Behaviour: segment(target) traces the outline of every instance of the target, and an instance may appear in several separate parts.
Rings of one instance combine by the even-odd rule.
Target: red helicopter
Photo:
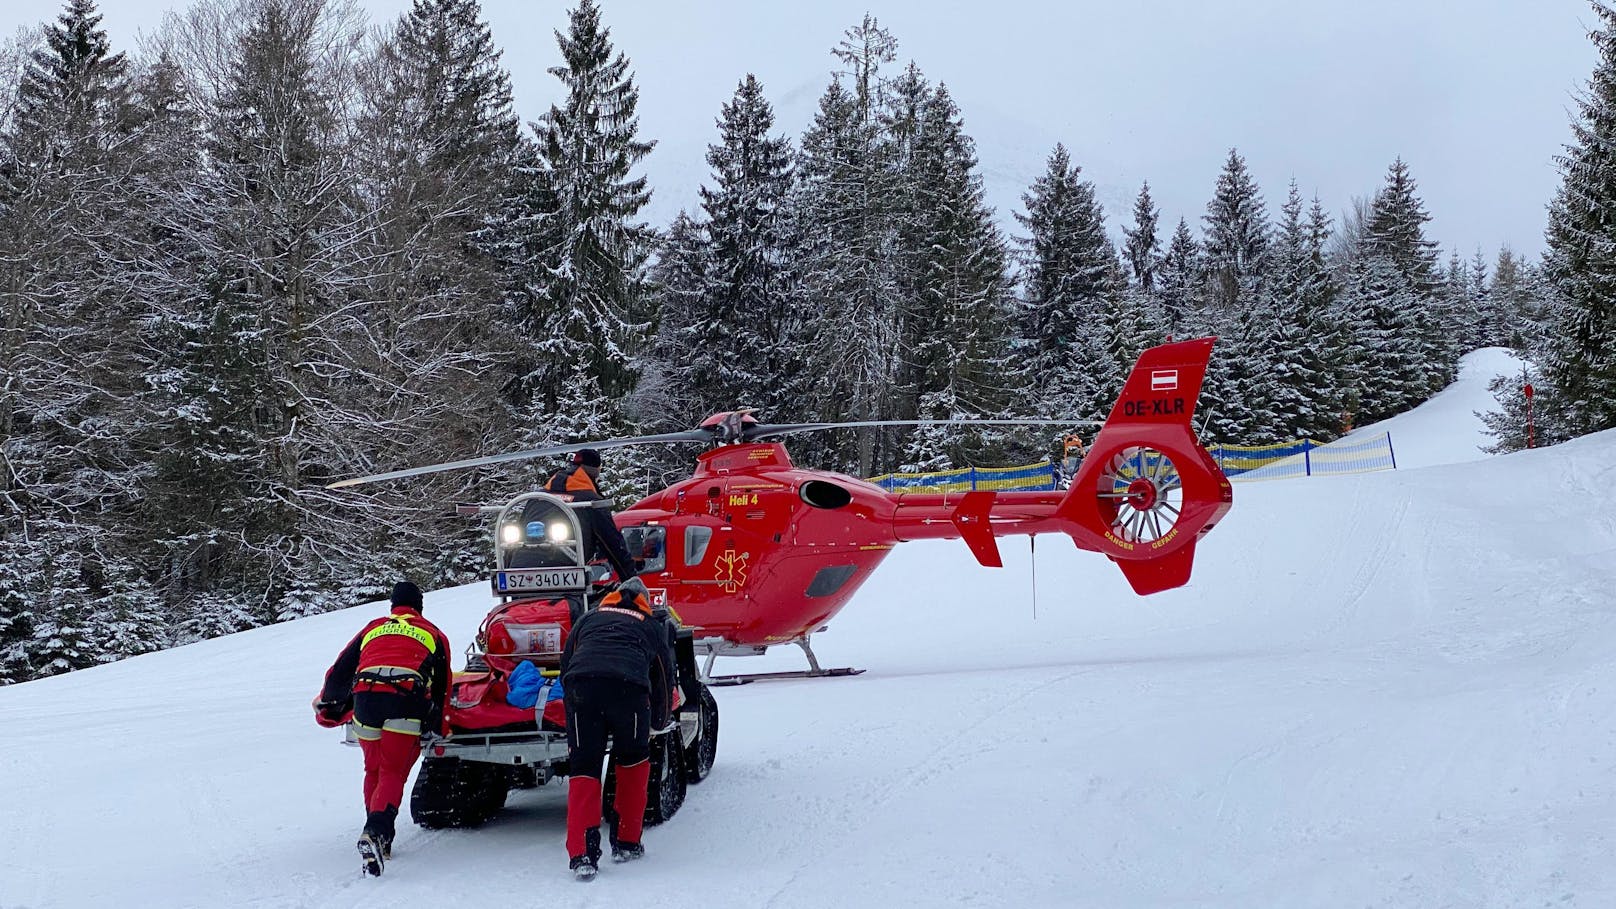
[[[907,540],[961,538],[983,566],[1002,567],[997,536],[1066,533],[1079,548],[1102,553],[1116,563],[1138,595],[1145,595],[1184,585],[1190,577],[1195,545],[1231,508],[1232,486],[1192,431],[1192,418],[1215,338],[1202,338],[1154,346],[1142,353],[1067,490],[940,493],[886,489],[858,478],[795,466],[777,436],[833,428],[941,423],[950,421],[872,421],[837,423],[766,424],[745,410],[715,414],[690,431],[541,448],[390,472],[331,484],[334,488],[515,460],[646,443],[701,442],[713,446],[698,457],[692,477],[646,497],[615,516],[654,600],[672,609],[679,620],[695,629],[697,650],[708,655],[705,676],[718,655],[759,655],[771,646],[790,643],[802,647],[811,667],[805,672],[726,677],[734,681],[758,677],[840,675],[853,669],[821,669],[808,640],[842,609],[896,544]],[[1073,425],[1049,420],[974,421],[974,423]]]

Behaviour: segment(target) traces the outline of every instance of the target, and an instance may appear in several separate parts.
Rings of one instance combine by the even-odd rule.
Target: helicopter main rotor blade
[[[1024,419],[975,419],[971,420],[884,420],[783,424],[751,424],[744,429],[742,437],[745,441],[781,435],[841,428],[908,426],[957,426],[961,427],[984,425],[1013,426],[1102,426],[1104,421],[1081,420]]]
[[[670,433],[559,445],[421,466],[343,480],[327,485],[326,489],[337,489],[452,470],[565,454],[588,448],[607,449],[642,444],[674,442],[708,442],[713,438],[710,430],[687,430]]]

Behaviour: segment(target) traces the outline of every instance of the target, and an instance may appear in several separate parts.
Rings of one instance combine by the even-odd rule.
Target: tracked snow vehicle
[[[490,580],[496,603],[467,651],[466,670],[456,673],[447,720],[452,734],[429,743],[411,797],[411,818],[425,828],[477,826],[503,807],[510,789],[540,787],[555,777],[570,775],[565,719],[558,682],[561,655],[573,622],[614,587],[604,583],[605,569],[587,564],[578,509],[603,506],[607,503],[571,502],[564,496],[539,492],[523,494],[502,506],[462,506],[463,511],[493,515],[496,568]],[[654,732],[651,741],[651,770],[645,824],[656,825],[671,817],[682,805],[688,784],[704,779],[717,756],[718,705],[698,676],[691,631],[681,627],[664,602],[654,602],[657,618],[665,624],[676,656],[677,700],[670,725]],[[611,806],[616,769],[612,766],[605,775],[605,805]],[[543,680],[531,706],[524,706],[535,676]],[[520,674],[521,691],[512,699],[510,682]],[[580,772],[600,773],[600,768],[576,768]]]

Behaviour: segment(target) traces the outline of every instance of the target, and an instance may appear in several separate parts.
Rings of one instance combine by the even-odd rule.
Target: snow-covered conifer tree
[[[1343,400],[1355,426],[1388,417],[1414,406],[1426,398],[1426,362],[1418,320],[1420,297],[1404,271],[1389,257],[1371,253],[1361,256],[1349,266],[1334,316],[1353,332],[1353,341],[1344,365]]]
[[[1156,289],[1158,271],[1163,256],[1158,235],[1159,212],[1150,194],[1149,185],[1147,181],[1142,185],[1134,204],[1132,226],[1124,228],[1125,241],[1123,245],[1124,258],[1130,268],[1133,284],[1152,296]]]
[[[786,367],[781,344],[788,308],[789,287],[785,248],[787,243],[786,206],[791,186],[791,149],[788,139],[771,135],[775,116],[756,77],[748,74],[719,114],[719,141],[709,146],[706,158],[712,169],[712,185],[700,188],[710,252],[703,297],[705,316],[687,323],[683,337],[683,354],[688,368],[683,378],[709,412],[748,406],[770,411],[781,403],[778,397]]]
[[[700,377],[719,368],[708,359],[724,355],[723,346],[707,336],[711,326],[709,300],[712,247],[705,226],[681,210],[666,230],[650,273],[650,283],[660,302],[658,331],[647,366],[648,372],[635,391],[639,423],[659,431],[688,428],[693,421],[714,412],[714,398]]]
[[[933,420],[958,420],[1004,416],[1018,377],[1008,358],[1012,319],[1005,246],[985,201],[972,140],[965,133],[961,116],[945,86],[939,86],[924,99],[915,141],[904,174],[912,202],[898,235],[910,237],[915,299],[905,337],[905,359],[913,366],[916,418]],[[906,469],[935,469],[975,462],[1002,448],[998,434],[962,433],[933,425],[913,433],[902,455]]]
[[[798,391],[800,414],[817,419],[868,420],[890,416],[888,391],[897,377],[899,291],[892,280],[890,226],[885,206],[892,194],[891,170],[885,166],[876,123],[837,77],[825,91],[812,125],[802,139],[791,206],[794,265],[798,290],[792,317],[792,344],[804,354],[803,373],[810,383]],[[869,476],[878,462],[877,432],[853,431],[844,438],[821,437],[802,447],[810,453],[822,447],[828,464]]]
[[[1270,230],[1266,208],[1255,180],[1237,150],[1231,148],[1205,216],[1204,265],[1207,273],[1209,302],[1213,307],[1236,311],[1255,302],[1255,294],[1261,289],[1266,272]]]
[[[1203,281],[1204,267],[1200,244],[1196,241],[1185,219],[1181,218],[1157,269],[1157,295],[1166,332],[1177,334],[1187,322],[1195,318],[1203,304]]]
[[[1084,181],[1063,145],[1055,146],[1045,172],[1022,198],[1027,212],[1015,215],[1029,235],[1020,239],[1022,264],[1022,350],[1031,386],[1043,412],[1054,418],[1099,419],[1105,416],[1115,392],[1109,361],[1099,330],[1106,309],[1119,293],[1120,262],[1104,230],[1103,215],[1090,182]]]
[[[562,396],[578,392],[564,387],[574,374],[570,361],[581,354],[588,360],[589,372],[607,398],[604,420],[621,428],[618,404],[636,383],[636,361],[655,324],[643,271],[654,238],[650,229],[636,218],[651,196],[646,179],[631,172],[656,144],[638,137],[638,91],[627,57],[614,47],[595,0],[582,0],[569,14],[569,30],[555,33],[563,62],[549,69],[565,88],[565,95],[535,126],[539,157],[535,206],[544,216],[535,223],[537,252],[530,280],[543,296],[543,322],[551,340],[545,354],[551,373],[537,390],[543,409],[578,428],[588,422],[558,410]]]
[[[1376,195],[1365,226],[1365,240],[1360,254],[1384,258],[1396,267],[1411,292],[1414,309],[1407,317],[1416,335],[1423,379],[1413,398],[1414,404],[1444,387],[1452,380],[1460,351],[1450,301],[1443,290],[1436,243],[1424,236],[1424,224],[1430,220],[1407,165],[1398,157],[1389,168],[1384,186]]]
[[[356,377],[336,321],[351,297],[362,297],[365,275],[354,256],[364,234],[364,217],[354,197],[349,123],[360,29],[349,8],[319,0],[245,0],[237,7],[207,7],[212,24],[183,34],[175,47],[187,64],[223,58],[215,79],[201,79],[207,163],[196,190],[186,196],[190,229],[202,255],[200,299],[179,320],[185,339],[164,379],[172,435],[186,440],[161,467],[160,483],[179,491],[190,482],[208,481],[209,501],[171,525],[174,539],[195,542],[199,579],[229,577],[239,608],[261,621],[296,616],[352,603],[341,589],[352,580],[379,571],[375,526],[319,489],[320,485],[372,467],[347,444],[370,420],[347,396]]]
[[[1271,249],[1269,288],[1265,296],[1263,318],[1270,322],[1270,335],[1265,349],[1257,352],[1263,359],[1263,390],[1270,421],[1251,438],[1276,442],[1306,437],[1327,442],[1339,427],[1339,409],[1331,367],[1331,329],[1324,317],[1330,302],[1329,276],[1322,256],[1328,225],[1315,222],[1326,217],[1316,199],[1308,220],[1304,220],[1302,197],[1293,179]]]
[[[1598,21],[1589,36],[1600,59],[1578,101],[1572,140],[1559,160],[1563,181],[1550,207],[1545,272],[1559,302],[1546,335],[1544,374],[1557,391],[1565,424],[1574,435],[1616,427],[1616,297],[1609,288],[1616,285],[1616,10],[1600,0],[1591,3]]]
[[[0,534],[11,553],[33,569],[15,573],[12,581],[35,605],[26,618],[34,630],[21,644],[23,662],[36,672],[53,673],[92,664],[120,646],[92,635],[81,640],[65,629],[96,627],[95,602],[109,594],[114,577],[131,596],[150,606],[150,587],[136,567],[140,483],[145,469],[131,431],[134,397],[142,385],[136,356],[145,341],[130,327],[140,325],[148,305],[137,279],[143,235],[131,218],[132,190],[143,163],[137,149],[138,125],[127,60],[112,51],[93,0],[69,0],[24,65],[0,144],[0,373],[0,511],[8,515]],[[146,650],[163,642],[164,621],[155,615],[129,649]],[[7,652],[17,656],[18,616],[0,617],[14,636]]]
[[[355,128],[356,204],[367,219],[356,259],[365,262],[363,304],[344,308],[330,320],[328,331],[341,339],[348,409],[364,416],[348,441],[378,465],[400,465],[419,461],[422,450],[444,460],[486,453],[522,440],[508,416],[507,384],[518,347],[501,293],[516,276],[503,254],[510,243],[519,139],[508,78],[477,0],[418,0],[385,34],[359,81],[364,100]],[[377,538],[375,547],[394,570],[431,577],[440,564],[471,564],[487,556],[481,530],[444,512],[441,501],[481,501],[506,489],[497,471],[451,473],[360,491],[374,523],[414,528],[439,542],[423,548],[416,533]],[[457,546],[463,555],[443,556]]]

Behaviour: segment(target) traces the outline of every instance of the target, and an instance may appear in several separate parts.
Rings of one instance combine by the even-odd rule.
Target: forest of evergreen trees
[[[336,494],[322,485],[342,477],[517,448],[687,427],[708,413],[751,405],[775,420],[1008,417],[1102,418],[1138,351],[1169,336],[1221,336],[1202,406],[1206,440],[1253,444],[1307,437],[1322,441],[1413,406],[1449,383],[1463,352],[1510,344],[1532,359],[1543,443],[1616,425],[1616,362],[1610,354],[1616,235],[1616,15],[1598,3],[1601,64],[1583,101],[1541,263],[1511,253],[1442,260],[1411,170],[1401,159],[1339,220],[1291,181],[1275,214],[1238,151],[1230,150],[1203,215],[1165,226],[1147,185],[1110,230],[1092,184],[1064,146],[1054,148],[1007,234],[985,201],[972,138],[945,84],[899,58],[896,39],[868,15],[834,47],[813,124],[797,140],[777,133],[764,85],[745,73],[718,112],[699,209],[657,226],[639,220],[653,189],[635,169],[656,143],[639,132],[633,67],[596,0],[578,0],[552,58],[563,100],[524,126],[478,0],[423,0],[377,34],[346,0],[195,0],[136,57],[109,45],[93,0],[68,0],[58,18],[0,51],[0,683],[23,680],[379,598],[400,575],[433,587],[469,580],[485,561],[483,530],[446,514],[448,502],[500,499],[555,467],[540,463],[455,473]],[[1046,457],[1051,439],[1036,435],[928,430],[826,433],[795,446],[802,462],[861,475]],[[685,468],[692,452],[622,449],[609,469],[625,498]],[[1519,448],[1518,383],[1500,384],[1499,445]]]

